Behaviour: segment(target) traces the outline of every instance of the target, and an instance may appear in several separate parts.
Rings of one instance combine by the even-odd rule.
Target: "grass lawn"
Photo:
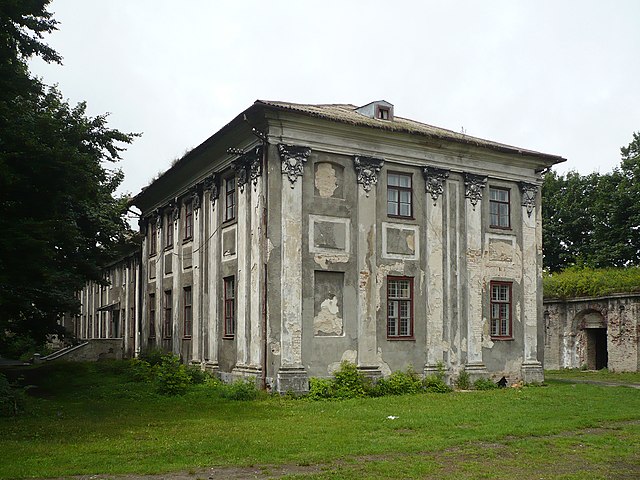
[[[640,384],[640,372],[611,372],[606,369],[598,370],[562,369],[564,370],[549,370],[545,371],[545,377],[548,379],[559,379],[592,380],[610,383],[633,384]]]
[[[59,477],[74,475],[148,474],[179,471],[191,472],[194,479],[207,477],[200,468],[211,467],[252,470],[258,478],[352,478],[527,479],[640,478],[640,391],[630,388],[549,382],[549,386],[514,389],[317,402],[273,397],[249,402],[220,399],[217,390],[206,385],[194,387],[183,397],[165,397],[153,393],[148,384],[129,382],[123,372],[124,362],[97,364],[50,364],[20,372],[26,383],[34,384],[26,413],[14,418],[0,418],[0,478]]]

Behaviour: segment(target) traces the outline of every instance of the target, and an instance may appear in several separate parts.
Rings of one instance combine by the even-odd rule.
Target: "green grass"
[[[49,364],[22,372],[25,382],[39,386],[29,390],[39,397],[30,399],[28,412],[16,418],[0,418],[0,478],[55,477],[75,475],[171,472],[210,466],[319,466],[320,473],[302,472],[310,478],[466,478],[579,478],[580,469],[559,470],[553,466],[571,453],[592,475],[587,478],[605,478],[609,471],[623,472],[640,463],[640,394],[636,389],[550,382],[550,386],[443,394],[424,394],[339,401],[307,401],[271,397],[247,403],[221,399],[218,390],[207,385],[195,386],[183,397],[167,397],[154,394],[148,384],[127,381],[122,363],[104,364]],[[556,477],[528,476],[532,465],[538,464]]]
[[[611,372],[605,369],[595,371],[591,370],[567,369],[561,370],[549,370],[545,371],[545,377],[548,379],[566,379],[591,380],[611,383],[630,384],[640,384],[640,372]]]
[[[600,296],[618,293],[633,293],[640,292],[640,267],[614,268],[604,268],[598,269],[581,266],[574,266],[552,274],[547,273],[543,274],[543,289],[545,298],[566,298],[588,296]]]

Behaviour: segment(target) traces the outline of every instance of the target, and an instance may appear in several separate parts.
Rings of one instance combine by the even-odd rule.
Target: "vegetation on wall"
[[[543,277],[543,288],[545,298],[565,298],[589,296],[601,296],[616,293],[627,293],[640,292],[640,267],[618,268],[608,268],[596,269],[583,266],[573,266],[561,272],[551,273],[545,273]]]
[[[56,29],[57,23],[47,9],[49,0],[6,0],[0,6],[0,250],[0,355],[15,357],[43,341],[51,333],[64,333],[57,324],[62,313],[75,311],[79,305],[74,294],[89,280],[101,281],[101,267],[112,259],[117,247],[127,243],[130,233],[124,218],[128,198],[114,195],[124,176],[120,170],[105,167],[119,160],[123,144],[129,144],[135,136],[108,127],[106,115],[88,117],[85,103],[70,105],[56,88],[47,86],[29,72],[27,61],[36,55],[46,62],[61,63],[61,56],[41,41],[43,35]]]

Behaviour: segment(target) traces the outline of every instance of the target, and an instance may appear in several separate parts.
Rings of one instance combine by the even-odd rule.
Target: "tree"
[[[40,41],[42,35],[56,29],[56,22],[46,10],[49,0],[3,1],[0,8],[0,355],[15,355],[21,349],[43,342],[48,334],[60,333],[57,321],[63,313],[77,311],[78,303],[74,295],[89,278],[101,282],[100,266],[112,258],[114,247],[127,241],[128,228],[123,216],[127,206],[127,198],[113,196],[123,177],[121,170],[104,167],[120,159],[123,144],[129,144],[135,136],[108,127],[106,115],[93,118],[87,116],[85,102],[71,107],[56,88],[47,87],[29,73],[26,61],[35,54],[46,61],[61,63],[59,55]]]
[[[543,201],[543,225],[544,267],[551,272],[559,271],[571,265],[580,264],[594,268],[631,266],[640,264],[640,134],[634,133],[632,142],[621,150],[622,158],[621,165],[608,174],[594,173],[584,176],[572,171],[563,176],[551,171],[546,174],[542,191]]]

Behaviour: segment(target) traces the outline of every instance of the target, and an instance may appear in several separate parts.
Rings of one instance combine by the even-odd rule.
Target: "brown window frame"
[[[389,171],[387,174],[387,216],[394,218],[413,219],[413,175],[409,173],[403,172]],[[390,176],[405,177],[409,178],[409,187],[404,187],[397,185],[390,185]],[[409,205],[409,215],[401,215],[401,205]],[[401,202],[401,197],[403,192],[409,194],[409,202]],[[397,192],[397,196],[395,200],[390,200],[390,192]],[[396,213],[391,213],[389,210],[390,204],[394,204]]]
[[[506,188],[490,186],[489,189],[489,213],[490,227],[495,228],[508,230],[511,229],[511,200],[510,189]],[[507,197],[506,201],[504,200],[492,199],[492,193],[495,192],[505,192]],[[506,205],[506,214],[500,211],[501,207]],[[506,218],[506,225],[501,224],[503,218]],[[494,205],[496,208],[498,212],[494,213]],[[494,217],[497,217],[497,222],[494,222]]]
[[[375,114],[376,119],[388,121],[391,120],[391,108],[389,107],[377,105],[376,108],[376,116]]]
[[[148,316],[149,324],[149,334],[148,338],[156,338],[156,302],[155,293],[149,293],[149,312]]]
[[[158,226],[155,221],[150,223],[149,234],[149,256],[153,256],[157,254],[157,230]]]
[[[414,340],[414,278],[402,276],[387,276],[387,316],[386,331],[388,340]],[[409,282],[409,297],[400,297],[397,295],[391,296],[392,285],[396,282],[403,282],[405,281]],[[401,321],[400,312],[402,303],[407,303],[409,315],[406,333],[401,333]],[[397,311],[397,317],[390,316],[392,306],[394,302],[398,302]],[[396,287],[396,293],[398,291]]]
[[[171,212],[168,212],[165,217],[165,249],[173,248],[174,238],[174,226],[173,217]]]
[[[183,288],[183,334],[184,338],[192,338],[193,321],[192,286],[187,286]]]
[[[513,283],[506,281],[491,281],[489,294],[490,304],[490,335],[492,339],[499,340],[509,340],[513,339],[513,323],[512,319],[513,303],[513,298],[512,294],[513,290]],[[503,300],[500,298],[494,298],[494,288],[507,287],[507,299]],[[499,306],[507,305],[506,313],[507,317],[505,318],[500,308],[497,317],[494,313],[494,306]]]
[[[193,204],[191,200],[185,202],[184,229],[184,233],[183,240],[188,240],[192,238],[193,234]]]
[[[223,289],[224,301],[223,306],[224,310],[223,314],[224,324],[223,338],[230,339],[234,339],[236,328],[236,284],[234,276],[231,276],[223,278]],[[227,288],[230,283],[231,289]],[[231,296],[228,296],[230,292]]]
[[[172,338],[172,328],[173,324],[172,311],[172,290],[165,290],[163,299],[164,303],[164,309],[162,339],[168,339]]]
[[[224,217],[224,221],[231,221],[236,219],[237,211],[237,181],[235,177],[228,177],[224,180],[225,194],[225,202]],[[231,184],[234,188],[228,188]]]

